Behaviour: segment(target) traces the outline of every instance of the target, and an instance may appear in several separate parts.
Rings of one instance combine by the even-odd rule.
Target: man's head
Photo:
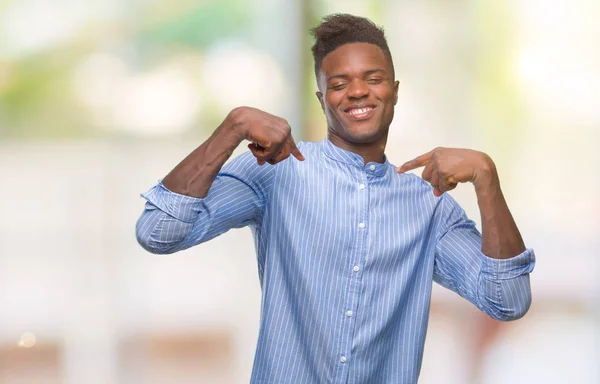
[[[392,58],[382,29],[367,19],[345,14],[336,14],[326,17],[322,23],[311,31],[316,40],[312,50],[315,63],[315,70],[319,91],[317,95],[327,119],[330,138],[337,138],[350,145],[372,143],[385,140],[389,126],[393,118],[395,104],[397,100],[398,82],[395,81]]]

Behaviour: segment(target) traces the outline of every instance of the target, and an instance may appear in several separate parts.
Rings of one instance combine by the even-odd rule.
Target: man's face
[[[348,144],[364,144],[376,142],[385,138],[394,114],[394,106],[397,100],[398,82],[394,81],[392,65],[378,46],[368,43],[350,43],[339,47],[324,58],[320,70],[318,81],[320,91],[317,95],[327,119],[329,135],[336,136]]]

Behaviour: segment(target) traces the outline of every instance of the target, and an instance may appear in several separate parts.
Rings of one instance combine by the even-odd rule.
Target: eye
[[[330,89],[337,91],[344,89],[346,85],[346,83],[335,83],[329,86]]]
[[[378,84],[382,82],[383,80],[383,78],[379,77],[370,77],[365,81],[369,84]]]

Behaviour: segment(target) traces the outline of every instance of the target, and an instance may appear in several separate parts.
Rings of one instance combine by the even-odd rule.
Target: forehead
[[[390,75],[392,72],[391,64],[381,49],[376,45],[368,43],[349,43],[339,47],[327,55],[323,60],[321,66],[321,75],[326,77],[336,74],[348,74],[365,72],[377,68],[384,68]]]

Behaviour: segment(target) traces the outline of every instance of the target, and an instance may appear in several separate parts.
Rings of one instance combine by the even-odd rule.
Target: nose
[[[354,99],[359,99],[364,97],[369,94],[369,89],[366,83],[360,79],[355,79],[349,83],[347,94],[349,98]]]

